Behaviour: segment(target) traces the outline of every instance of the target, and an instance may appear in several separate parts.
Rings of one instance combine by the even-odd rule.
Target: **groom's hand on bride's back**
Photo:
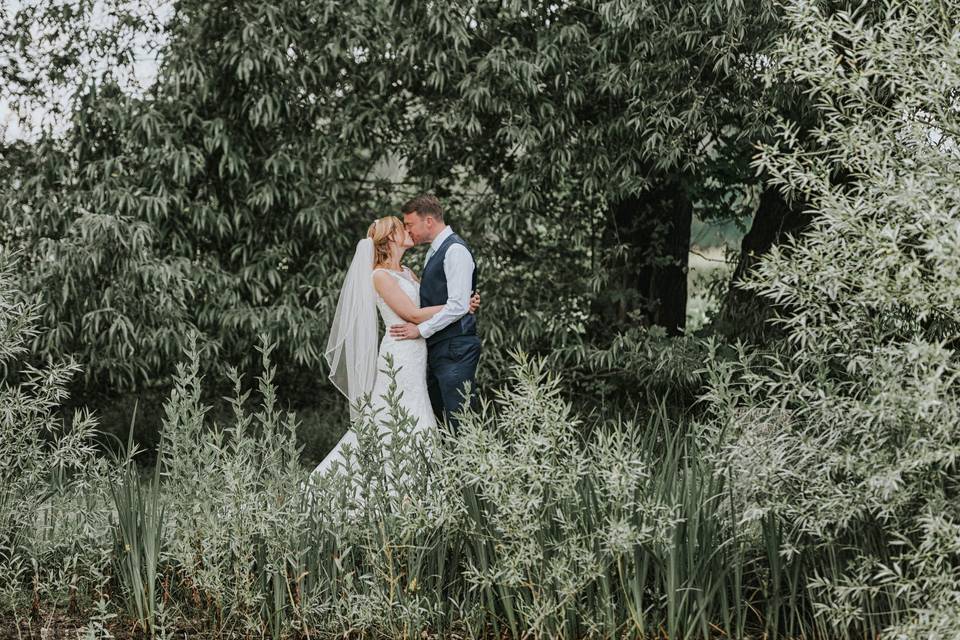
[[[481,305],[481,301],[479,292],[475,291],[470,299],[469,309],[469,313],[473,314],[479,309]]]
[[[405,323],[393,325],[389,328],[390,335],[396,339],[416,339],[420,337],[419,329],[417,325],[412,323]]]

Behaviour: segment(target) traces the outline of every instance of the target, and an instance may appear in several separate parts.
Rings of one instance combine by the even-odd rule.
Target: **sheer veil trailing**
[[[360,398],[372,391],[376,375],[377,347],[378,336],[375,293],[372,280],[374,254],[373,241],[367,237],[358,242],[354,256],[343,283],[324,355],[330,367],[329,378],[340,392],[346,396],[351,406],[351,419],[355,421],[359,415],[355,405]]]

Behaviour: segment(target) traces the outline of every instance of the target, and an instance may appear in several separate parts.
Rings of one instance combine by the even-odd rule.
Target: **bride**
[[[437,427],[428,393],[426,379],[427,347],[424,339],[397,340],[386,331],[377,349],[377,311],[386,327],[404,322],[422,323],[441,310],[442,306],[420,308],[419,280],[411,269],[401,266],[402,255],[415,244],[399,218],[389,216],[373,221],[368,230],[367,237],[359,241],[341,290],[325,353],[331,371],[328,377],[350,403],[351,423],[361,418],[363,398],[369,393],[372,410],[387,413],[385,397],[391,381],[388,375],[388,356],[392,357],[397,388],[400,393],[399,403],[415,421],[414,434]],[[344,448],[357,448],[357,433],[352,427],[310,475],[325,475],[329,469],[345,463]],[[470,305],[471,314],[480,306],[479,294],[473,294]]]

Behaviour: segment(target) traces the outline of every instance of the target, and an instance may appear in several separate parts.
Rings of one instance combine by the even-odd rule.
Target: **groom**
[[[446,419],[455,431],[458,424],[452,414],[460,409],[464,401],[464,386],[469,383],[472,403],[476,371],[481,351],[481,343],[476,332],[476,315],[468,313],[471,292],[476,290],[477,281],[475,263],[468,245],[445,223],[441,203],[432,195],[419,195],[403,205],[401,210],[407,230],[416,244],[430,243],[421,277],[420,292],[420,307],[443,305],[442,309],[430,319],[417,325],[410,323],[394,325],[390,328],[391,335],[399,339],[425,338],[428,350],[427,377],[428,392],[435,414]]]

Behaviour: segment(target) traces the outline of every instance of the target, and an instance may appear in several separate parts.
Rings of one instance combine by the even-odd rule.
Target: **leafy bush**
[[[102,537],[106,527],[105,488],[111,476],[110,466],[95,455],[96,418],[85,410],[76,411],[70,423],[65,425],[58,408],[66,398],[66,385],[79,369],[72,361],[38,368],[24,362],[31,341],[38,336],[37,324],[38,305],[15,289],[15,257],[0,251],[0,364],[5,372],[0,387],[0,567],[0,613],[16,615],[28,600],[35,615],[39,598],[63,602],[75,610],[84,592],[106,588],[105,567],[109,554]]]
[[[278,410],[272,379],[274,372],[270,359],[271,347],[264,344],[259,348],[264,372],[258,379],[260,409],[252,414],[244,407],[251,391],[243,391],[240,375],[233,371],[234,396],[230,401],[234,410],[233,423],[222,427],[205,420],[210,407],[201,402],[200,354],[195,334],[187,351],[188,362],[178,365],[175,385],[165,409],[160,462],[165,480],[163,485],[170,528],[165,557],[185,591],[194,614],[206,613],[217,627],[230,618],[245,632],[262,633],[262,625],[272,620],[274,636],[279,635],[279,609],[283,606],[281,585],[287,586],[287,551],[298,548],[296,542],[304,533],[302,478],[294,417]]]
[[[395,637],[424,631],[557,637],[655,633],[662,627],[672,636],[707,633],[712,623],[730,630],[744,629],[748,621],[747,604],[738,596],[742,577],[743,547],[730,543],[723,483],[701,461],[693,442],[671,428],[662,412],[641,425],[620,423],[614,430],[596,430],[586,439],[571,404],[563,400],[558,377],[547,374],[545,361],[518,357],[509,386],[479,412],[465,415],[456,436],[411,443],[408,438],[409,418],[393,408],[387,421],[390,443],[405,443],[385,453],[369,420],[360,425],[360,447],[349,455],[351,473],[321,484],[311,547],[321,549],[318,583],[325,596],[316,612],[319,627],[339,634],[358,630]]]
[[[707,350],[703,339],[695,336],[669,337],[662,328],[638,326],[616,334],[604,347],[582,344],[554,349],[548,357],[552,365],[563,372],[571,393],[581,408],[596,408],[616,421],[615,411],[636,411],[638,407],[647,412],[664,403],[685,412],[705,388],[702,367]]]
[[[933,638],[960,601],[960,510],[957,499],[960,488],[960,363],[956,350],[960,336],[956,302],[960,297],[960,207],[957,88],[960,84],[960,44],[951,25],[960,14],[960,3],[944,2],[937,13],[925,1],[885,2],[875,23],[851,13],[830,12],[805,2],[790,3],[791,35],[780,43],[773,73],[807,88],[822,116],[811,148],[800,143],[795,122],[781,120],[776,145],[764,147],[757,164],[786,192],[808,201],[817,218],[808,233],[765,257],[746,286],[776,304],[788,338],[779,351],[744,355],[738,363],[714,367],[708,399],[716,418],[711,435],[721,444],[717,464],[733,478],[750,520],[776,519],[784,531],[778,554],[802,575],[813,599],[817,618],[830,636],[886,631]]]

